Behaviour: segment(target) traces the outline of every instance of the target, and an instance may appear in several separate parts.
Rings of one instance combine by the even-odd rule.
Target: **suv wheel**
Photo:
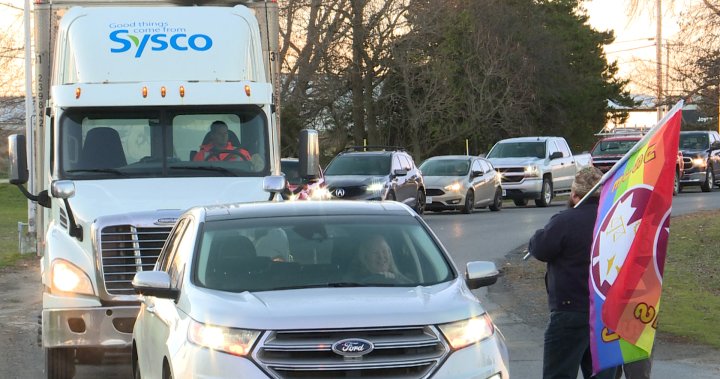
[[[706,176],[705,180],[701,185],[701,191],[704,192],[710,192],[712,189],[714,185],[714,180],[715,180],[714,176],[713,169],[712,167],[708,167],[706,171]]]
[[[472,190],[468,190],[465,197],[465,201],[463,207],[461,208],[461,212],[465,214],[469,214],[473,212],[475,204],[474,196],[474,192]]]
[[[552,186],[549,177],[543,178],[542,189],[540,198],[534,200],[537,207],[545,207],[549,206],[552,200],[553,191]]]
[[[421,215],[424,213],[426,201],[425,192],[421,189],[419,189],[416,195],[416,200],[414,210],[415,210],[417,214]]]

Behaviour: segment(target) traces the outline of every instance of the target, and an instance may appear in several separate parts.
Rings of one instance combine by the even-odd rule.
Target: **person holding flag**
[[[578,171],[571,187],[571,192],[568,204],[570,208],[553,216],[545,227],[535,232],[529,242],[529,254],[539,260],[547,263],[547,270],[545,280],[550,311],[550,320],[545,331],[543,361],[543,379],[576,379],[581,366],[585,378],[591,377],[590,359],[589,288],[589,272],[593,230],[597,213],[599,192],[587,197],[583,203],[576,207],[580,200],[592,191],[602,177],[602,172],[593,166]],[[604,379],[615,379],[615,367],[598,374],[595,378]]]

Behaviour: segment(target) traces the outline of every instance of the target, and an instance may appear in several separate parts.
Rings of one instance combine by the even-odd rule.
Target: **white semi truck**
[[[107,349],[128,348],[140,302],[130,284],[136,272],[151,269],[176,219],[184,209],[197,205],[271,200],[286,184],[280,172],[279,128],[276,119],[277,99],[274,90],[278,31],[276,2],[226,2],[188,6],[159,1],[84,1],[49,0],[35,3],[36,91],[37,116],[33,131],[26,136],[10,136],[11,183],[16,184],[37,207],[33,226],[44,286],[41,329],[48,378],[72,378],[76,363],[97,363]],[[313,176],[317,161],[317,134],[304,133],[299,148],[303,175]],[[228,125],[227,138],[233,149],[197,154],[211,142],[210,126],[218,120]]]

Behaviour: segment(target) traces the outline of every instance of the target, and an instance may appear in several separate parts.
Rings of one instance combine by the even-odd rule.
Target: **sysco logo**
[[[140,37],[130,34],[127,29],[112,31],[109,36],[110,40],[119,44],[119,46],[111,48],[111,53],[122,53],[131,50],[134,44],[136,48],[135,57],[138,58],[142,56],[146,49],[153,51],[162,51],[170,48],[180,51],[185,51],[189,49],[197,51],[204,51],[208,50],[212,47],[213,43],[212,39],[208,36],[203,34],[194,34],[189,36],[183,33],[173,34],[169,35],[165,33],[151,34],[145,34]]]

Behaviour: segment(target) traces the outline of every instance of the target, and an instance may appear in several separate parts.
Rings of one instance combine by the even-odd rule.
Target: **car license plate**
[[[505,197],[506,195],[506,190],[504,189],[502,189],[502,196]]]
[[[428,204],[432,203],[432,196],[426,196],[426,204]]]

